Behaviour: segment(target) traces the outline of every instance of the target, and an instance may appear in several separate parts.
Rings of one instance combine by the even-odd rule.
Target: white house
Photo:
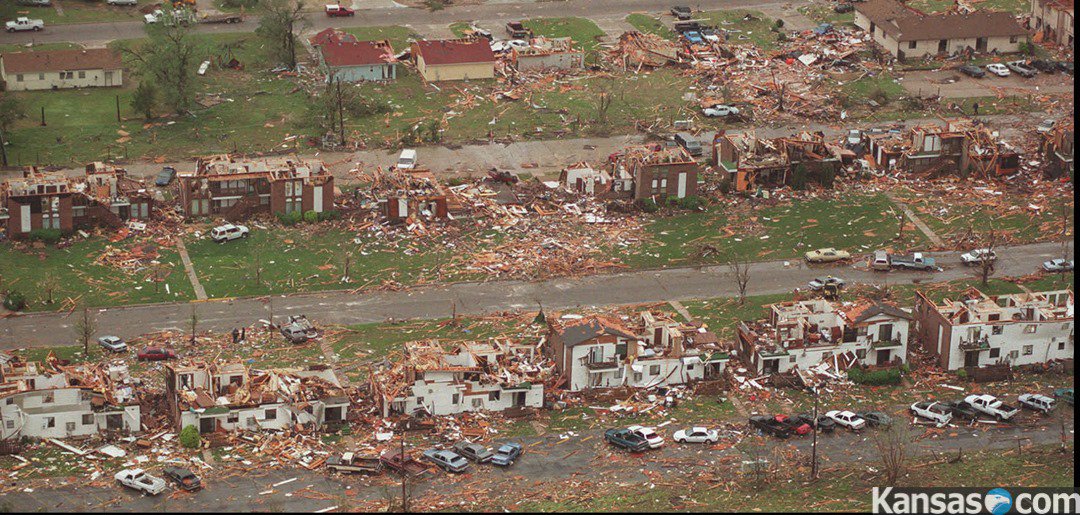
[[[320,428],[329,423],[340,423],[346,421],[348,408],[351,403],[332,369],[327,366],[312,366],[305,369],[290,368],[261,371],[250,370],[238,363],[220,365],[201,363],[187,364],[169,364],[165,366],[166,398],[174,424],[178,430],[189,425],[196,427],[200,433],[243,430],[279,430],[298,424]]]
[[[68,50],[17,52],[0,54],[0,74],[6,90],[15,91],[61,89],[87,87],[107,87],[123,85],[123,66],[119,53],[110,49],[74,49]]]
[[[543,382],[552,368],[539,363],[533,346],[511,344],[507,342],[479,343],[459,343],[449,353],[437,340],[407,343],[402,360],[395,367],[372,374],[372,389],[384,417],[391,413],[445,415],[476,411],[501,411],[511,408],[538,408],[543,406],[544,391]]]
[[[1028,31],[1020,26],[1012,12],[979,10],[964,12],[923,13],[897,0],[868,0],[855,4],[854,25],[870,34],[874,42],[880,45],[899,60],[936,55],[953,55],[970,50],[979,53],[1016,53],[1027,39]]]
[[[805,370],[835,356],[845,356],[845,365],[857,363],[864,365],[881,366],[899,364],[907,361],[907,345],[912,317],[910,313],[893,305],[869,300],[839,303],[821,299],[777,303],[770,306],[770,319],[763,321],[741,322],[737,330],[737,354],[746,366],[756,374],[785,373],[797,368]]]
[[[938,358],[939,364],[948,370],[982,367],[988,365],[1005,363],[1016,366],[1044,363],[1061,359],[1072,359],[1074,354],[1074,299],[1072,290],[1064,290],[991,296],[971,288],[958,300],[946,299],[938,305],[919,292],[917,293],[915,310],[919,328],[919,337],[923,349]]]

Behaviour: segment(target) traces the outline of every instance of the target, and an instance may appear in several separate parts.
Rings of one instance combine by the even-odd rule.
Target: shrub
[[[682,209],[687,210],[698,210],[702,209],[704,205],[704,201],[700,197],[694,196],[689,196],[677,200],[675,204]]]
[[[783,19],[776,19],[774,24],[775,28],[779,29],[784,27],[785,23]]]
[[[11,311],[20,311],[26,308],[26,300],[24,295],[20,291],[11,290],[6,296],[3,303],[5,308]]]
[[[873,386],[894,385],[899,384],[901,379],[901,370],[898,368],[868,371],[858,367],[848,369],[848,378],[854,383]]]
[[[295,211],[290,213],[277,213],[277,216],[280,222],[285,225],[294,225],[298,223],[303,219],[303,215],[299,211]]]
[[[730,193],[732,185],[732,181],[731,181],[730,177],[726,176],[720,180],[719,185],[719,189],[722,193],[726,195]]]
[[[303,213],[303,220],[308,223],[317,223],[319,220],[319,213],[313,210]]]
[[[659,210],[660,206],[651,198],[647,198],[645,199],[639,199],[636,203],[639,209],[647,213],[654,213]]]
[[[318,214],[318,221],[335,220],[340,217],[340,213],[334,209],[329,211],[325,211]]]
[[[200,435],[194,425],[186,425],[181,431],[179,435],[179,440],[182,446],[189,449],[195,449],[199,447],[201,443]]]
[[[63,235],[62,231],[60,229],[46,228],[32,230],[27,236],[32,240],[42,241],[48,244],[53,244],[57,243],[62,239]]]
[[[966,379],[968,376],[966,369],[959,369],[956,373],[957,377],[961,379]]]

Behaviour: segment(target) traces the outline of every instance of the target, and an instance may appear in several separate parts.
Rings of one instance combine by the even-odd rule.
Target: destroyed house
[[[515,67],[519,71],[580,69],[584,67],[584,52],[579,48],[574,48],[572,39],[568,37],[556,38],[536,37],[530,39],[528,46],[520,47],[512,47],[511,57]]]
[[[1074,170],[1074,123],[1070,120],[1062,120],[1052,129],[1048,132],[1041,134],[1040,147],[1044,162],[1044,173],[1049,178],[1072,177]]]
[[[1074,38],[1075,23],[1074,14],[1074,0],[1031,0],[1031,22],[1036,33],[1033,39],[1036,42],[1050,42],[1073,49],[1075,43]]]
[[[587,195],[605,198],[615,198],[629,196],[633,189],[633,179],[624,169],[621,176],[616,179],[607,171],[594,169],[587,163],[583,162],[564,167],[560,173],[559,182],[566,190]]]
[[[1054,360],[1072,359],[1074,352],[1074,299],[1072,290],[1064,290],[989,296],[972,287],[957,300],[947,299],[937,304],[919,291],[916,295],[915,314],[918,321],[919,337],[923,350],[937,359],[939,365],[948,370],[975,369],[989,365],[1006,364],[1014,366],[1049,363]]]
[[[899,171],[906,173],[932,176],[951,175],[967,176],[972,175],[984,179],[990,179],[1015,174],[1020,168],[1020,156],[1016,149],[1000,139],[998,133],[979,123],[964,119],[947,121],[943,126],[927,124],[913,127],[906,133],[869,133],[864,136],[867,150],[866,158],[872,169],[882,171]]]
[[[875,42],[899,60],[937,55],[951,55],[972,51],[979,53],[1019,53],[1021,43],[1026,41],[1028,33],[1017,21],[1012,13],[977,10],[965,13],[957,12],[947,12],[928,14],[908,6],[898,0],[869,0],[855,4],[855,25],[869,34]]]
[[[460,212],[462,208],[454,195],[448,195],[446,190],[431,170],[421,169],[391,169],[391,171],[377,173],[371,186],[372,192],[377,198],[381,214],[388,220],[395,223],[418,219],[429,220],[447,219],[455,212]]]
[[[87,436],[108,432],[116,434],[136,433],[141,431],[140,404],[135,400],[126,365],[96,365],[63,366],[51,352],[45,363],[27,362],[16,356],[6,355],[0,364],[0,435],[3,439],[24,437],[43,438],[61,438]]]
[[[406,343],[403,357],[389,368],[371,372],[371,388],[383,417],[392,413],[411,415],[422,414],[438,416],[475,411],[503,411],[508,409],[539,408],[543,406],[544,384],[552,367],[544,365],[532,346],[495,341],[490,343],[471,342],[455,344],[450,352],[437,340]]]
[[[870,300],[839,303],[821,299],[777,303],[769,306],[770,315],[767,320],[741,322],[737,328],[737,354],[743,363],[755,374],[789,373],[795,369],[807,371],[820,364],[827,364],[845,370],[855,364],[871,366],[888,366],[907,362],[907,345],[912,315],[894,305]]]
[[[458,80],[494,79],[496,60],[489,41],[483,38],[465,38],[446,40],[422,40],[412,43],[412,56],[416,62],[417,70],[426,81],[432,82]]]
[[[319,65],[326,77],[326,82],[336,82],[386,81],[396,79],[396,69],[397,63],[393,49],[388,40],[372,41],[360,41],[351,34],[328,27],[308,40],[316,50]]]
[[[165,397],[171,420],[176,430],[192,425],[202,434],[221,431],[260,430],[280,430],[297,426],[318,429],[328,424],[340,424],[346,421],[351,401],[332,369],[326,366],[264,370],[251,370],[239,363],[219,364],[196,362],[184,364],[169,363],[165,365]]]
[[[663,147],[638,146],[628,148],[610,158],[610,173],[617,178],[626,175],[634,178],[633,200],[648,199],[662,201],[668,198],[683,198],[697,195],[697,182],[701,167],[682,146]]]
[[[719,342],[715,335],[702,326],[690,326],[679,323],[664,314],[643,312],[638,323],[631,327],[619,319],[600,315],[578,316],[570,315],[548,320],[548,331],[542,346],[544,352],[555,360],[556,372],[560,374],[559,385],[570,391],[626,386],[648,387],[684,384],[694,381],[719,377],[728,361],[729,350]]]
[[[21,178],[9,179],[0,186],[0,221],[5,222],[6,234],[12,238],[20,238],[37,229],[58,229],[66,233],[79,229],[100,225],[119,227],[131,219],[149,220],[154,199],[142,182],[128,178],[125,170],[97,162],[86,165],[84,175],[71,178],[59,174],[40,172],[33,168],[25,170]]]
[[[761,188],[771,188],[792,185],[800,173],[804,174],[802,179],[830,186],[834,177],[839,173],[842,165],[838,147],[826,143],[822,134],[802,133],[793,137],[762,140],[748,133],[738,134],[717,134],[714,141],[713,152],[714,160],[720,170],[729,174],[733,191],[749,191]]]
[[[644,67],[651,68],[661,67],[673,63],[680,62],[679,47],[674,42],[654,34],[648,34],[635,31],[629,31],[623,33],[620,37],[616,47],[613,51],[615,61],[620,64],[624,70],[629,69],[638,70]]]
[[[181,208],[188,218],[207,216],[221,217],[231,221],[238,221],[257,213],[285,214],[314,212],[319,213],[333,210],[334,190],[334,177],[320,160],[307,161],[294,157],[279,157],[245,160],[226,155],[198,159],[195,172],[181,173],[178,177]]]

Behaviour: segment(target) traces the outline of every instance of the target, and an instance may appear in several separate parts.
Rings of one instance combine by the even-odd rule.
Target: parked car
[[[952,410],[946,405],[940,402],[928,401],[923,401],[912,404],[909,411],[915,416],[934,422],[937,427],[942,427],[948,424],[953,418]]]
[[[165,166],[157,175],[155,179],[155,185],[159,187],[164,187],[169,185],[176,177],[176,169],[170,166]]]
[[[465,458],[452,451],[446,450],[429,449],[423,452],[423,457],[448,472],[462,472],[468,469],[469,463]]]
[[[1038,71],[1035,69],[1029,66],[1022,60],[1018,60],[1014,61],[1006,62],[1006,67],[1011,71],[1020,75],[1026,78],[1031,78],[1037,75]]]
[[[178,488],[187,491],[194,491],[200,489],[202,486],[200,478],[187,468],[175,467],[165,467],[163,471],[164,476],[174,482]]]
[[[700,140],[692,134],[684,132],[675,133],[674,139],[678,144],[684,147],[691,156],[701,156],[704,152],[704,146]]]
[[[483,463],[491,461],[494,455],[489,448],[479,444],[466,441],[454,444],[453,449],[455,452],[468,459],[479,463]]]
[[[866,421],[851,411],[841,410],[833,410],[825,413],[825,416],[833,420],[837,425],[854,430],[860,430],[866,427]]]
[[[513,465],[517,458],[521,456],[523,452],[523,447],[520,443],[511,442],[499,446],[491,460],[491,464],[498,466],[509,466]]]
[[[211,239],[218,243],[225,243],[225,242],[241,238],[245,238],[249,236],[249,230],[246,226],[230,224],[225,224],[212,229],[209,234]]]
[[[792,431],[790,427],[778,420],[776,416],[756,415],[750,417],[749,422],[751,427],[760,431],[764,434],[774,436],[783,439],[790,437]]]
[[[806,252],[805,257],[806,261],[812,263],[824,263],[838,261],[851,258],[850,253],[832,248],[823,248]]]
[[[29,6],[33,6],[46,7],[51,5],[51,0],[17,0],[19,5]]]
[[[166,348],[154,347],[146,347],[137,353],[137,360],[156,361],[174,359],[178,357],[174,350]]]
[[[817,428],[820,432],[831,433],[835,428],[836,424],[832,419],[822,415],[815,420],[813,416],[807,413],[808,414],[801,414],[796,417],[797,420],[808,425],[812,428]]]
[[[810,433],[813,429],[811,424],[802,421],[800,417],[790,417],[786,415],[777,415],[774,417],[777,422],[786,427],[794,434],[799,435],[805,435]]]
[[[674,433],[673,440],[678,443],[717,443],[719,439],[719,435],[718,431],[702,427],[694,427],[680,430]]]
[[[988,261],[992,263],[997,259],[996,253],[993,249],[987,248],[982,248],[978,249],[975,249],[961,255],[961,261],[964,266],[974,266]]]
[[[693,16],[692,11],[689,7],[685,6],[672,6],[670,10],[671,14],[675,17],[680,20],[688,20]]]
[[[960,72],[965,74],[974,78],[981,78],[985,77],[986,73],[983,69],[975,65],[964,65],[959,68]]]
[[[1009,69],[1005,65],[998,63],[994,63],[985,66],[986,70],[991,73],[997,76],[1002,77],[1006,77],[1011,74]]]
[[[106,0],[106,4],[110,5],[127,6],[132,6],[137,5],[137,0]]]
[[[1018,398],[1018,402],[1021,407],[1046,414],[1053,410],[1056,406],[1056,402],[1054,398],[1039,394],[1032,394],[1021,394]]]
[[[396,167],[399,169],[404,169],[406,170],[415,168],[417,161],[417,153],[415,149],[405,149],[400,153]]]
[[[1070,61],[1059,61],[1055,63],[1058,71],[1072,75],[1074,74],[1074,63]]]
[[[992,416],[999,420],[1009,420],[1019,412],[1018,408],[1013,407],[1005,404],[994,396],[986,394],[979,395],[974,394],[965,397],[964,401],[969,404],[981,413]]]
[[[654,428],[646,427],[638,425],[634,425],[627,428],[630,431],[645,439],[649,444],[649,448],[654,449],[662,447],[664,444],[664,439],[656,432]]]
[[[845,2],[839,4],[834,7],[834,12],[842,14],[851,12],[854,10],[854,6],[850,3]]]
[[[1056,120],[1050,119],[1045,119],[1036,126],[1036,131],[1040,133],[1048,133],[1053,130],[1056,125]]]
[[[812,290],[816,291],[821,290],[827,286],[836,288],[837,289],[842,289],[846,283],[842,278],[836,277],[829,275],[830,276],[819,277],[812,280],[808,283],[808,287]]]
[[[127,346],[123,339],[116,336],[110,336],[103,336],[98,338],[97,340],[100,346],[105,349],[114,352],[124,352],[128,350]]]
[[[884,412],[876,411],[871,411],[869,412],[863,412],[858,414],[859,417],[866,421],[868,427],[883,426],[887,427],[892,424],[892,418]]]
[[[1052,74],[1058,71],[1056,64],[1052,61],[1037,59],[1030,62],[1030,66],[1042,73]]]
[[[918,252],[908,255],[888,255],[889,265],[894,268],[914,270],[921,270],[925,271],[937,269],[936,262],[934,258],[926,256],[923,253]]]
[[[887,271],[891,269],[891,261],[888,253],[883,250],[877,250],[873,255],[869,261],[868,265],[872,270],[883,271]]]
[[[610,429],[604,432],[604,439],[617,447],[623,448],[631,451],[638,452],[643,451],[649,448],[649,443],[642,437],[632,432],[628,429]]]
[[[326,466],[329,470],[341,473],[358,473],[377,474],[381,472],[383,467],[383,463],[377,455],[358,454],[353,452],[346,452],[340,455],[334,455],[329,457],[326,462]]]
[[[134,468],[132,469],[124,469],[114,475],[115,479],[122,485],[140,491],[146,495],[156,495],[162,493],[166,488],[165,480],[149,475],[143,469]]]
[[[942,402],[942,405],[948,409],[954,418],[962,418],[968,420],[976,420],[979,416],[980,412],[968,403],[965,401],[961,400],[959,401],[954,401]]]
[[[849,129],[846,136],[845,140],[845,144],[846,148],[851,149],[859,146],[862,142],[863,134],[861,130],[857,129]]]
[[[379,460],[384,466],[401,474],[412,477],[416,477],[426,473],[429,467],[422,462],[406,454],[396,451],[390,451],[379,456]]]
[[[325,12],[328,17],[347,17],[355,15],[355,11],[347,7],[337,4],[329,4],[325,6]]]
[[[1053,394],[1055,398],[1062,400],[1070,405],[1074,405],[1074,388],[1060,388],[1055,390],[1054,390]]]
[[[19,17],[13,21],[9,21],[5,23],[6,30],[9,32],[24,31],[40,31],[44,29],[44,24],[43,20],[37,19],[32,19],[25,17]]]
[[[717,105],[712,107],[702,109],[702,113],[707,117],[725,117],[739,114],[739,110],[737,107],[724,105]]]
[[[1066,260],[1063,258],[1058,258],[1044,262],[1042,266],[1047,272],[1069,272],[1074,270],[1074,260]]]

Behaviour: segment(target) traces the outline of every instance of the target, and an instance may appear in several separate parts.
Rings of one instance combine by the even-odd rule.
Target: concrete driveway
[[[1065,74],[1039,74],[1032,78],[1027,78],[1014,74],[1007,77],[998,77],[988,73],[984,78],[978,79],[967,76],[957,70],[911,71],[904,74],[900,82],[907,92],[918,96],[939,95],[948,98],[994,97],[1000,95],[1020,95],[1072,94],[1073,90],[1073,76]]]

